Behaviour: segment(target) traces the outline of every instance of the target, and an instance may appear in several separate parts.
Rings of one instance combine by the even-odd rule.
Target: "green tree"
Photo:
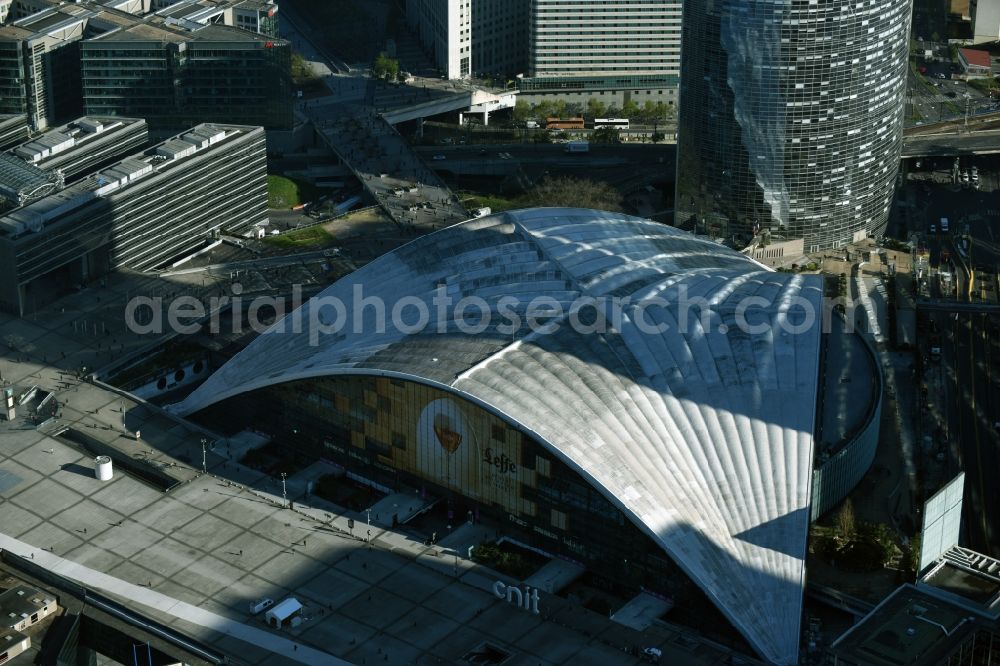
[[[376,58],[372,69],[373,77],[388,81],[396,81],[399,76],[399,64],[398,60],[391,58],[384,52],[380,52]]]
[[[640,113],[640,108],[637,103],[629,99],[623,105],[621,111],[622,116],[630,119],[638,117]]]
[[[590,98],[587,103],[587,113],[593,118],[603,117],[608,107],[602,102],[595,98]]]
[[[567,103],[563,100],[560,99],[553,102],[553,113],[556,117],[563,118],[567,117]]]
[[[575,102],[571,102],[566,104],[565,108],[565,112],[568,117],[579,117],[583,115],[583,108],[582,104]]]
[[[614,143],[620,143],[620,132],[617,128],[609,127],[602,127],[594,130],[591,134],[591,140],[595,143],[609,144]]]
[[[534,110],[535,116],[543,120],[546,118],[556,116],[556,110],[553,101],[549,100],[544,100],[535,105]]]
[[[308,85],[316,82],[318,78],[311,65],[300,53],[293,53],[291,57],[291,75],[294,84],[300,86]]]
[[[548,144],[552,143],[552,131],[547,130],[533,134],[533,141],[536,143],[543,143]]]
[[[516,102],[512,112],[512,118],[515,123],[521,125],[531,116],[531,105],[525,100],[519,98]]]
[[[655,114],[657,119],[667,119],[675,116],[675,106],[666,104],[665,102],[660,101],[655,104]]]
[[[654,143],[658,143],[664,140],[665,137],[663,133],[656,131],[651,136],[651,141]]]
[[[651,100],[647,100],[643,105],[639,114],[639,117],[645,122],[652,122],[663,117],[657,113],[656,103]]]

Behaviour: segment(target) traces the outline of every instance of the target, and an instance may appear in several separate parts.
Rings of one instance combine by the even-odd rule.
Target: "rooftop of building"
[[[0,593],[0,627],[11,628],[18,624],[27,617],[43,609],[56,603],[56,598],[38,589],[23,585],[19,585]]]
[[[251,43],[256,42],[278,44],[287,44],[285,41],[233,27],[219,24],[202,24],[184,20],[179,21],[161,16],[153,16],[144,21],[133,23],[91,38],[89,42],[107,41],[118,42],[141,41],[145,42],[176,43],[205,41]]]
[[[849,663],[870,666],[929,666],[944,663],[948,656],[977,628],[977,619],[971,618],[967,610],[911,584],[906,584],[899,588],[883,601],[870,613],[834,642],[832,650],[837,657]]]
[[[173,19],[186,19],[194,21],[205,20],[221,14],[226,10],[225,6],[203,0],[180,0],[180,2],[175,3],[154,13],[158,16]]]
[[[973,611],[1000,620],[1000,561],[983,554],[958,546],[953,546],[942,555],[920,580],[921,584],[950,594],[959,603]]]
[[[214,146],[227,143],[237,137],[256,130],[263,131],[258,127],[203,123],[140,153],[126,158],[113,165],[46,196],[10,211],[0,218],[0,237],[6,236],[16,238],[32,230],[39,230],[74,203],[82,204],[94,198],[121,192],[133,186],[142,179],[167,172],[185,164],[187,159]],[[0,159],[6,158],[43,174],[47,173],[10,155],[0,154]]]
[[[12,629],[0,626],[0,654],[6,652],[12,647],[19,644],[27,638],[26,635]],[[37,649],[26,659],[16,659],[7,663],[11,666],[16,666],[20,664],[36,663],[33,658],[37,655]]]
[[[52,175],[37,167],[10,153],[0,153],[0,208],[5,207],[1,205],[6,199],[6,207],[19,206],[23,200],[31,198],[51,190],[54,182]]]
[[[990,53],[988,51],[976,49],[961,48],[959,50],[966,62],[973,66],[989,68],[992,66]]]
[[[56,158],[67,158],[73,155],[82,155],[89,151],[96,141],[115,137],[125,131],[129,131],[146,124],[144,119],[113,116],[84,116],[29,140],[12,149],[12,153],[26,162],[43,169]]]
[[[27,39],[49,35],[65,29],[95,16],[96,12],[82,6],[64,5],[57,8],[48,8],[13,22],[0,26],[0,38]]]

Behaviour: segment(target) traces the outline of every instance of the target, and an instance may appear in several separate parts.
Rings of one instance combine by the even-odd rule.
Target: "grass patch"
[[[278,235],[264,237],[264,242],[277,247],[303,249],[324,247],[333,243],[333,237],[320,225]]]
[[[293,83],[297,86],[308,88],[320,87],[321,81],[309,62],[299,53],[293,53],[291,59],[291,73]]]
[[[516,200],[510,199],[495,195],[473,195],[469,193],[463,193],[461,201],[464,206],[470,211],[478,208],[489,207],[493,213],[517,208],[522,206]]]
[[[500,572],[522,580],[528,577],[544,565],[547,559],[536,553],[518,547],[508,543],[499,544],[495,542],[483,542],[474,548],[472,558],[475,562],[482,564]]]
[[[987,95],[994,95],[998,92],[1000,92],[1000,83],[993,76],[986,78],[973,78],[968,80],[968,85]]]
[[[268,207],[273,209],[290,208],[303,203],[300,199],[300,187],[296,182],[286,177],[275,175],[268,175]]]

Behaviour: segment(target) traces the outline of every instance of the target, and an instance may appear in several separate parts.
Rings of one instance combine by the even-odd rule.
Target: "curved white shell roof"
[[[818,277],[772,272],[741,254],[652,221],[584,209],[527,209],[465,222],[419,239],[380,258],[328,288],[300,309],[300,332],[295,332],[291,314],[248,346],[174,409],[185,414],[249,390],[296,379],[335,374],[391,374],[445,387],[517,423],[593,483],[682,566],[766,660],[784,664],[796,663],[803,590],[817,396],[820,327],[818,321],[797,334],[782,330],[801,323],[804,302],[819,314],[823,285]],[[365,297],[385,298],[387,313],[403,297],[428,305],[433,314],[435,293],[486,298],[496,316],[500,297],[517,297],[520,312],[531,298],[549,296],[567,309],[578,297],[630,297],[619,325],[604,333],[578,332],[563,318],[557,332],[531,333],[524,324],[515,332],[496,327],[510,322],[497,317],[482,333],[463,333],[453,319],[407,336],[389,318],[379,333],[374,306],[363,309],[356,328],[350,304],[359,285]],[[310,318],[332,323],[335,309],[321,305],[323,298],[337,298],[347,305],[347,327],[310,341]],[[693,311],[686,331],[678,326],[682,294],[707,300],[714,314],[706,329]],[[665,332],[640,331],[634,302],[656,296],[664,305],[646,309],[646,324],[668,323]],[[747,323],[761,326],[748,333],[735,324],[743,301]],[[479,323],[477,308],[468,308],[461,325]]]

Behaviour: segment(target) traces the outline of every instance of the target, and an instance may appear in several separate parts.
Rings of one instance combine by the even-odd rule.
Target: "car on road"
[[[948,77],[943,73],[938,73],[937,76],[940,79],[945,79]]]
[[[442,154],[437,154],[433,156],[433,160],[436,161],[441,161],[446,159],[446,156]]]
[[[944,93],[946,94],[945,95],[950,98],[954,98],[957,97],[957,93],[954,91],[948,91]]]

